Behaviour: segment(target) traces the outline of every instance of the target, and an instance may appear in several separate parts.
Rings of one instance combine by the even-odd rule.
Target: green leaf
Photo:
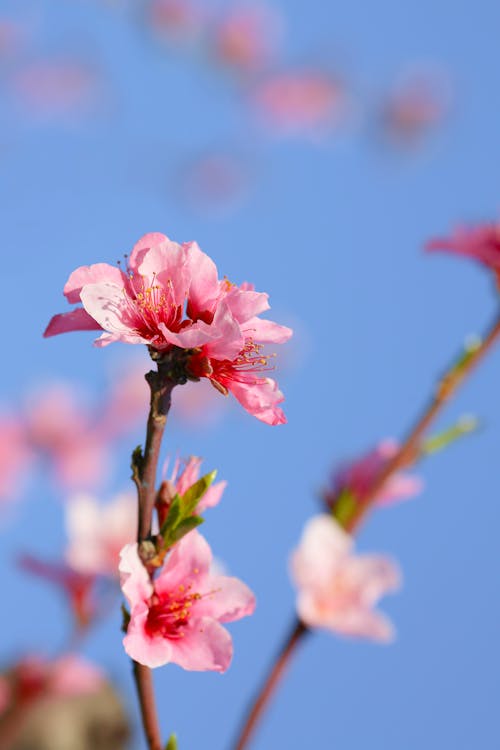
[[[165,750],[178,750],[178,746],[176,734],[172,734],[169,739],[167,744],[165,748]]]
[[[350,519],[357,505],[357,499],[353,492],[347,489],[341,492],[332,509],[332,514],[333,516],[341,526],[345,526]]]
[[[217,470],[214,470],[201,478],[188,489],[181,498],[183,516],[190,515],[195,509],[199,501],[213,482],[217,474]]]
[[[181,518],[181,498],[176,494],[173,499],[170,505],[167,516],[160,530],[160,535],[164,538],[164,540],[170,529],[174,528],[175,526]]]
[[[169,543],[170,545],[180,540],[181,538],[204,522],[203,518],[199,516],[194,515],[188,517],[183,520],[175,527],[170,534],[169,539]]]
[[[475,431],[479,428],[480,424],[479,420],[474,416],[462,416],[455,424],[443,431],[432,436],[423,442],[421,449],[421,454],[425,456],[433,454],[446,448],[458,439],[470,433]]]

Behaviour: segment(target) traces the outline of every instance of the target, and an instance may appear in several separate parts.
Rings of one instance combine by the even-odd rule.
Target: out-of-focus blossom
[[[71,274],[64,288],[65,295],[70,303],[82,302],[83,306],[70,312],[53,316],[45,332],[45,337],[76,330],[101,330],[105,332],[94,342],[100,347],[116,341],[146,345],[163,356],[170,355],[184,368],[183,379],[207,377],[221,393],[231,392],[247,411],[268,424],[278,424],[287,421],[278,405],[284,398],[273,379],[257,375],[270,370],[267,356],[262,353],[262,345],[268,343],[284,343],[292,334],[291,329],[257,317],[269,307],[267,294],[255,292],[252,286],[246,283],[238,287],[225,279],[219,280],[215,263],[193,242],[179,245],[161,234],[147,234],[135,245],[128,260],[127,272],[104,263],[79,268]]]
[[[442,75],[417,72],[404,76],[399,83],[387,97],[382,106],[381,117],[381,123],[384,134],[394,142],[401,145],[414,145],[420,142],[422,138],[444,121],[450,106],[450,93],[449,86]]]
[[[101,504],[93,496],[81,494],[72,498],[66,506],[66,524],[68,539],[68,546],[66,552],[66,560],[69,566],[78,573],[91,576],[118,577],[119,554],[124,545],[133,541],[137,532],[137,500],[132,494],[120,494],[107,504]]]
[[[160,527],[162,526],[172,500],[176,494],[183,496],[200,478],[202,458],[191,456],[187,461],[176,460],[170,478],[163,481],[158,492],[157,505]],[[218,504],[227,485],[227,481],[220,481],[208,487],[193,512],[197,515]]]
[[[123,592],[130,605],[130,620],[124,642],[125,649],[131,658],[152,668],[173,662],[188,670],[224,672],[229,666],[232,656],[232,638],[222,624],[253,613],[255,604],[254,596],[247,586],[236,578],[214,575],[210,571],[212,556],[209,545],[195,529],[189,533],[172,548],[163,567],[152,582],[139,558],[136,545],[126,545],[121,554],[120,570]]]
[[[75,654],[67,654],[53,661],[47,659],[39,655],[26,656],[7,670],[7,676],[1,679],[8,689],[9,702],[20,703],[27,703],[43,695],[75,696],[94,692],[100,689],[104,681],[104,674],[100,668]]]
[[[0,62],[10,58],[18,51],[22,44],[25,34],[24,30],[15,22],[5,18],[0,18]]]
[[[256,71],[268,65],[276,55],[278,51],[283,29],[283,20],[273,8],[263,5],[253,4],[233,7],[227,10],[225,14],[213,29],[212,44],[213,52],[217,60],[223,65],[246,72]]]
[[[34,453],[39,452],[48,460],[57,482],[66,490],[90,489],[100,484],[110,471],[112,460],[111,456],[112,442],[128,432],[142,420],[148,409],[148,391],[142,372],[135,366],[124,369],[108,392],[104,394],[101,403],[92,408],[86,406],[76,388],[68,383],[55,383],[40,387],[29,395],[24,416],[25,438]]]
[[[78,628],[86,628],[95,620],[100,610],[99,596],[96,592],[96,575],[79,572],[65,563],[58,563],[48,562],[31,555],[21,555],[18,562],[22,569],[55,585],[63,594],[69,604]]]
[[[251,179],[250,170],[241,158],[229,152],[214,152],[204,154],[187,164],[182,168],[176,181],[176,191],[180,191],[186,203],[198,212],[219,215],[227,213],[239,206],[247,191]]]
[[[29,465],[32,457],[30,448],[26,438],[21,420],[10,416],[0,417],[0,504],[18,496],[25,479],[26,469]]]
[[[346,636],[365,638],[383,642],[392,640],[394,633],[392,624],[386,617],[375,609],[378,600],[385,594],[398,589],[400,585],[400,571],[393,562],[383,556],[355,555],[353,551],[353,540],[330,515],[321,515],[313,518],[307,523],[299,546],[293,554],[291,562],[292,577],[298,589],[297,606],[298,615],[304,624],[312,628],[325,628]]]
[[[323,493],[324,500],[329,507],[333,508],[340,497],[347,492],[356,500],[362,502],[366,496],[370,493],[374,483],[387,463],[395,456],[399,449],[399,445],[394,440],[386,439],[378,444],[374,449],[359,458],[340,465],[334,474],[330,486]],[[422,491],[423,484],[419,477],[405,472],[398,472],[389,478],[376,496],[376,505],[384,506],[413,497]]]
[[[98,100],[99,84],[99,79],[95,70],[84,62],[73,60],[58,60],[43,59],[27,63],[14,74],[11,80],[11,85],[14,93],[24,106],[32,112],[44,117],[85,114],[94,108]]]
[[[492,269],[497,275],[497,280],[500,273],[500,223],[491,222],[472,226],[460,226],[449,236],[430,240],[426,245],[427,251],[446,251],[471,258]]]
[[[201,6],[192,0],[150,0],[146,8],[148,25],[155,34],[171,42],[189,42],[195,40],[200,36],[205,19],[205,15]]]
[[[344,117],[347,105],[345,88],[339,81],[327,72],[311,69],[306,69],[273,74],[262,80],[255,88],[252,95],[252,100],[258,114],[271,129],[283,134],[293,134],[320,135],[330,132]]]

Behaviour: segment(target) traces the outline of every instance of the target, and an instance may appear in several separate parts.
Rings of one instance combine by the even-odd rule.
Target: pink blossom
[[[378,444],[374,449],[355,460],[341,464],[332,478],[331,486],[324,493],[324,500],[331,509],[343,493],[348,492],[354,496],[356,500],[361,501],[369,494],[374,483],[388,461],[394,457],[399,449],[399,445],[394,440],[386,439]],[[376,504],[380,506],[384,506],[413,497],[422,491],[422,482],[419,477],[405,472],[398,472],[387,479],[384,485],[377,495]]]
[[[500,223],[491,222],[472,226],[459,226],[449,237],[437,238],[433,239],[426,244],[426,251],[447,251],[472,258],[495,271],[498,276],[500,272]]]
[[[150,0],[147,11],[149,25],[155,33],[172,41],[185,42],[199,37],[205,20],[203,10],[192,0]]]
[[[126,545],[122,551],[120,567],[122,590],[130,605],[130,622],[123,642],[126,651],[131,658],[151,668],[173,662],[188,670],[225,672],[229,666],[232,656],[232,638],[222,624],[254,613],[255,597],[245,584],[235,578],[211,574],[212,555],[209,545],[195,529],[189,533],[172,548],[163,567],[152,582],[139,559],[136,545]]]
[[[257,317],[269,307],[267,294],[255,292],[251,284],[236,286],[226,279],[220,280],[214,262],[193,242],[180,245],[159,234],[148,234],[135,245],[129,258],[127,271],[103,263],[79,268],[71,274],[63,291],[70,303],[82,302],[83,306],[70,312],[53,316],[45,332],[45,337],[75,330],[104,330],[95,343],[100,347],[116,341],[145,344],[151,349],[165,356],[187,349],[186,379],[206,377],[225,395],[229,390],[251,414],[269,424],[278,424],[287,421],[278,405],[284,399],[274,380],[257,374],[269,370],[268,357],[262,354],[263,343],[284,343],[291,335],[291,329]]]
[[[69,541],[65,556],[69,566],[78,573],[93,576],[103,576],[111,578],[118,578],[119,553],[123,546],[135,539],[137,532],[137,501],[132,494],[120,494],[107,504],[98,503],[96,499],[89,495],[80,494],[70,499],[66,507],[66,526]]]
[[[288,71],[271,75],[258,84],[253,93],[253,100],[258,112],[271,127],[281,132],[292,134],[301,133],[316,133],[329,130],[338,123],[346,108],[346,98],[343,86],[332,76],[325,71],[307,70]]]
[[[97,692],[102,687],[105,678],[101,669],[75,654],[70,653],[51,661],[40,655],[32,655],[24,657],[8,671],[9,678],[6,682],[10,692],[10,699],[18,703],[27,703],[42,696],[75,696]]]
[[[404,75],[391,93],[387,96],[382,108],[382,125],[387,136],[399,144],[412,145],[416,143],[433,128],[443,121],[448,111],[450,104],[450,90],[449,83],[440,71],[432,70],[428,71],[413,71]]]
[[[0,419],[0,502],[11,500],[19,494],[21,487],[24,483],[25,474],[32,457],[30,448],[21,421],[11,416],[5,416]]]
[[[257,4],[230,8],[216,27],[212,44],[217,58],[223,64],[246,71],[265,67],[276,54],[282,32],[282,19],[272,8]]]
[[[325,628],[346,636],[365,638],[385,642],[392,640],[394,636],[393,626],[389,620],[374,608],[379,599],[386,593],[397,590],[400,585],[400,573],[396,565],[384,556],[353,555],[353,540],[337,523],[331,516],[325,514],[314,517],[306,524],[300,544],[293,554],[291,562],[292,577],[298,588],[297,607],[298,614],[303,623],[309,627]]]

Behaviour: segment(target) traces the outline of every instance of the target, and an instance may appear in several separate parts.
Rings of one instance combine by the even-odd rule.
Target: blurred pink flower
[[[192,456],[186,460],[176,460],[170,478],[163,481],[158,492],[156,505],[158,512],[158,521],[161,528],[166,516],[170,505],[175,495],[181,496],[200,479],[202,458]],[[206,490],[194,511],[197,516],[209,508],[213,507],[218,504],[227,485],[227,481],[220,481],[212,485]]]
[[[378,444],[374,449],[357,459],[340,465],[333,476],[330,486],[324,491],[323,496],[327,505],[332,509],[342,493],[348,492],[354,496],[356,500],[362,501],[366,495],[370,492],[374,482],[380,474],[387,462],[395,456],[399,449],[399,444],[395,440],[386,439]],[[423,487],[422,480],[417,476],[403,472],[397,472],[387,480],[377,496],[376,502],[377,506],[384,506],[413,497],[421,492]]]
[[[93,576],[103,576],[111,578],[118,578],[119,554],[124,545],[135,540],[137,532],[137,499],[131,494],[120,494],[107,504],[99,503],[93,496],[81,494],[70,499],[66,506],[66,526],[68,538],[68,544],[65,555],[67,564],[78,573]]]
[[[381,122],[385,135],[397,143],[407,145],[413,145],[417,143],[431,130],[443,122],[449,110],[450,104],[450,90],[449,83],[443,74],[438,71],[414,71],[403,76],[398,84],[382,104]]]
[[[83,62],[69,59],[59,60],[43,59],[27,63],[15,73],[12,79],[12,88],[25,106],[40,115],[53,115],[80,114],[88,110],[97,101],[98,79],[96,72],[89,66]]]
[[[51,661],[37,654],[24,657],[7,669],[6,678],[1,678],[0,687],[4,688],[5,697],[9,701],[8,706],[12,703],[16,705],[28,703],[43,696],[75,696],[97,692],[102,687],[105,677],[101,669],[76,654],[68,654]],[[2,709],[0,705],[0,714]]]
[[[157,233],[145,235],[135,246],[129,258],[127,272],[104,263],[79,268],[71,274],[63,290],[70,303],[83,302],[83,307],[53,317],[43,335],[48,336],[75,330],[104,330],[95,343],[100,347],[116,341],[145,345],[157,352],[179,356],[178,349],[186,350],[185,379],[207,377],[224,395],[230,390],[247,411],[268,424],[278,424],[286,421],[283,412],[277,405],[284,399],[276,383],[268,377],[260,378],[257,373],[269,371],[268,359],[261,351],[263,343],[283,343],[292,335],[292,330],[257,316],[269,308],[267,293],[256,293],[250,284],[236,286],[226,279],[220,280],[214,262],[193,242],[180,245]]]
[[[201,7],[192,0],[150,0],[147,6],[147,23],[155,33],[172,41],[188,41],[198,37],[201,32],[204,20],[204,14]]]
[[[25,434],[21,420],[10,416],[5,416],[0,419],[0,503],[10,500],[18,496],[26,478],[26,471],[31,461],[32,455]]]
[[[500,271],[500,223],[491,222],[472,226],[458,226],[453,233],[447,237],[431,239],[426,245],[426,251],[446,251],[469,257],[492,269],[498,275]]]
[[[225,672],[229,666],[232,656],[232,639],[222,624],[253,613],[255,604],[254,596],[247,586],[236,578],[214,575],[210,571],[212,556],[209,545],[195,529],[189,533],[172,548],[163,567],[152,582],[139,558],[136,545],[126,545],[121,554],[120,570],[123,592],[130,605],[130,622],[123,643],[129,656],[140,663],[153,668],[172,662],[188,670]]]
[[[251,5],[242,5],[228,9],[213,31],[212,46],[216,58],[224,65],[245,71],[254,71],[265,67],[276,55],[282,33],[283,20],[273,8],[255,3]]]
[[[320,134],[328,131],[337,124],[345,112],[346,106],[345,90],[339,81],[326,72],[306,69],[273,74],[267,77],[254,89],[252,98],[257,111],[268,125],[279,132],[294,134]]]
[[[66,563],[58,562],[47,562],[34,556],[25,554],[19,557],[18,564],[24,570],[55,585],[61,591],[68,602],[78,628],[86,628],[95,620],[99,612],[99,598],[96,593],[95,587],[97,579],[95,575],[76,571]]]
[[[298,589],[297,606],[298,615],[304,624],[312,628],[325,628],[346,636],[365,638],[383,642],[391,641],[394,636],[393,626],[388,619],[374,608],[379,599],[386,593],[397,590],[400,586],[400,572],[393,562],[383,556],[353,555],[353,539],[343,530],[331,516],[325,514],[314,517],[306,525],[299,547],[294,551],[291,561],[292,576]]]

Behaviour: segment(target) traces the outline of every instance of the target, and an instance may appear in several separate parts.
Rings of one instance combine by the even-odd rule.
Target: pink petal
[[[227,485],[227,481],[222,481],[210,486],[201,499],[196,508],[196,513],[199,514],[203,512],[208,508],[214,507],[218,504]]]
[[[260,293],[253,291],[245,291],[235,288],[225,296],[224,300],[232,315],[239,323],[243,323],[269,308],[268,297],[268,293]]]
[[[212,576],[209,582],[211,594],[205,596],[197,603],[196,614],[203,614],[222,622],[231,622],[252,614],[255,609],[255,596],[248,586],[235,577],[221,576]]]
[[[205,579],[208,574],[212,558],[211,550],[208,544],[198,531],[193,530],[180,540],[173,548],[164,566],[160,571],[155,581],[155,589],[159,594],[176,589],[179,585],[186,586],[192,583],[194,591],[200,591],[203,587]]]
[[[128,259],[128,265],[132,272],[136,272],[139,266],[142,262],[146,251],[155,246],[169,241],[168,237],[161,233],[153,232],[142,236],[133,248]]]
[[[226,629],[215,620],[208,617],[204,617],[192,621],[184,631],[185,637],[171,642],[172,652],[172,661],[176,663],[183,668],[190,671],[210,671],[225,672],[230,664],[233,652],[231,636]]]
[[[113,334],[124,334],[137,337],[137,341],[142,343],[143,339],[135,333],[133,313],[129,309],[123,287],[106,282],[97,284],[90,284],[84,287],[81,292],[81,298],[84,308],[92,318],[97,321],[102,329]]]
[[[211,311],[214,302],[219,294],[219,285],[217,269],[215,264],[209,256],[203,253],[196,242],[190,242],[183,245],[186,251],[189,266],[191,273],[191,281],[189,290],[188,307],[188,313],[191,317],[196,318],[200,314],[206,311]]]
[[[395,637],[395,633],[394,628],[390,620],[380,612],[368,609],[352,609],[354,610],[341,612],[332,617],[331,622],[324,622],[321,626],[332,630],[346,636],[356,638],[365,638],[376,641],[386,643],[393,641]]]
[[[148,609],[147,604],[143,602],[132,609],[131,618],[126,635],[123,639],[123,643],[126,653],[137,662],[149,667],[154,668],[165,665],[173,660],[173,656],[172,641],[166,638],[155,636],[150,636],[146,630],[146,625],[148,614]]]
[[[282,344],[289,340],[293,333],[293,330],[285,326],[280,325],[272,321],[255,317],[246,321],[242,328],[243,334],[257,342],[264,343],[269,343]]]
[[[72,331],[85,330],[101,330],[101,326],[82,308],[78,308],[66,313],[58,314],[52,317],[43,335],[45,337],[49,337],[63,333]]]
[[[142,261],[138,267],[138,274],[146,279],[150,284],[155,283],[169,289],[176,306],[183,305],[187,295],[190,282],[190,271],[187,266],[185,249],[180,245],[165,238],[164,242],[154,245],[142,255]]]
[[[124,594],[132,607],[141,602],[148,600],[153,595],[153,587],[148,574],[139,557],[138,552],[137,544],[126,544],[120,552],[120,559],[119,568],[121,588]]]
[[[200,473],[200,468],[202,461],[200,457],[191,456],[187,462],[181,474],[176,481],[172,477],[170,481],[174,481],[177,493],[181,496],[199,479]]]
[[[218,331],[213,326],[206,324],[204,321],[200,320],[190,326],[185,328],[178,332],[171,332],[164,323],[159,323],[158,327],[166,341],[173,345],[187,349],[200,347],[207,344],[220,335]]]
[[[353,545],[353,540],[330,515],[322,514],[314,517],[307,522],[302,535],[299,546],[293,555],[291,561],[291,568],[294,579],[299,587],[303,586],[328,584],[332,574],[349,554]]]
[[[101,669],[78,656],[74,654],[69,654],[57,660],[52,667],[52,673],[50,679],[50,686],[51,692],[60,695],[79,695],[96,692],[102,687],[104,680],[104,674]]]
[[[217,360],[232,360],[236,358],[244,346],[244,339],[239,324],[232,315],[225,302],[221,302],[217,307],[212,324],[212,327],[214,331],[213,340],[207,343],[203,348],[204,355]]]
[[[270,378],[258,378],[251,382],[241,382],[234,380],[223,381],[225,385],[245,409],[254,416],[265,423],[271,425],[283,424],[287,421],[283,411],[276,405],[284,401],[284,397],[276,382]]]
[[[80,303],[80,294],[83,287],[88,284],[92,284],[104,282],[109,282],[118,286],[125,286],[127,282],[127,278],[123,272],[118,267],[104,263],[100,263],[89,266],[81,266],[71,273],[65,285],[63,292],[70,304]]]

